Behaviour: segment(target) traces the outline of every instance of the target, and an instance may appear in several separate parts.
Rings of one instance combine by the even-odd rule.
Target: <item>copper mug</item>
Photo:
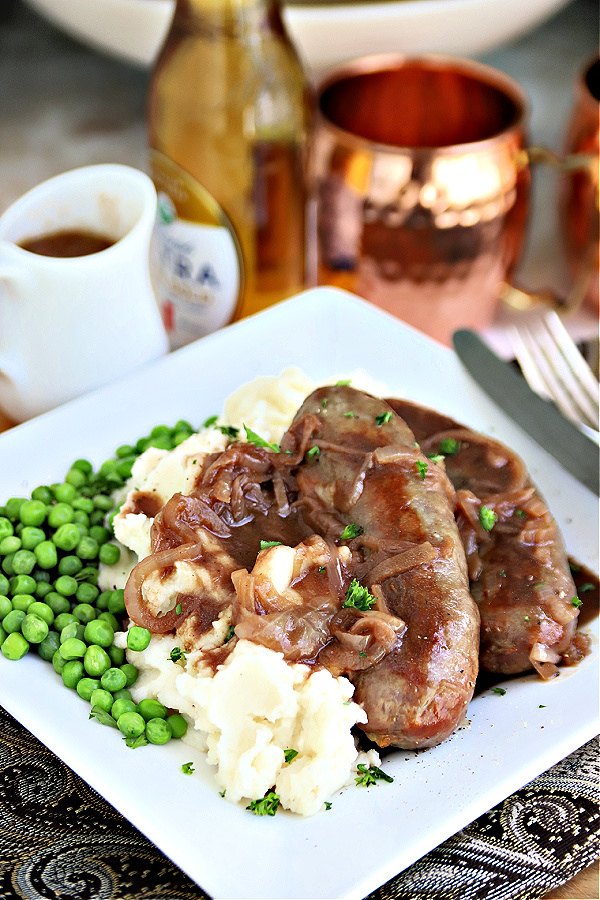
[[[595,58],[577,79],[575,87],[575,98],[566,136],[565,160],[572,160],[571,170],[562,176],[559,203],[561,229],[566,259],[576,284],[581,285],[581,292],[584,303],[597,311],[599,307],[599,172],[600,58]]]
[[[317,117],[312,156],[312,176],[316,205],[316,283],[343,286],[448,345],[457,327],[484,328],[494,319],[503,284],[510,279],[520,257],[525,237],[531,179],[526,130],[528,103],[523,89],[506,74],[474,61],[430,55],[414,59],[392,54],[362,58],[328,75],[317,91]]]

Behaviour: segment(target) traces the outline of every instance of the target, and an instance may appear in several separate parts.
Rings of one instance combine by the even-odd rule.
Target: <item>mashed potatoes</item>
[[[207,632],[194,642],[193,649],[174,662],[170,653],[181,644],[181,635],[155,635],[144,652],[127,651],[128,660],[138,667],[141,676],[131,690],[136,701],[153,696],[168,707],[178,709],[191,725],[184,739],[207,753],[207,761],[216,767],[216,780],[225,797],[232,802],[258,799],[274,788],[283,807],[306,817],[317,813],[331,796],[350,781],[358,763],[379,764],[378,753],[358,754],[351,728],[367,716],[351,699],[354,689],[348,679],[301,664],[288,664],[281,654],[242,638],[216,671],[204,658],[205,651],[220,647],[226,641],[231,621],[230,609],[226,607]],[[268,441],[278,441],[307,394],[315,387],[299,369],[288,369],[277,378],[259,378],[237,391],[227,402],[218,422],[168,452],[151,448],[138,459],[133,470],[128,497],[139,491],[155,498],[157,509],[176,492],[189,493],[204,455],[226,448],[227,440],[218,426],[248,427]],[[103,589],[122,587],[132,566],[150,553],[150,530],[153,516],[138,511],[128,498],[114,521],[115,535],[125,550],[117,567],[103,567],[99,581]],[[184,579],[194,577],[183,565],[176,567],[170,578],[151,587],[153,611],[162,613],[173,606],[177,592],[194,588]],[[120,634],[116,640],[126,648],[126,635]]]

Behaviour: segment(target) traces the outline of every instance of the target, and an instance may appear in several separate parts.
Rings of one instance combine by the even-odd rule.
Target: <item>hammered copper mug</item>
[[[573,168],[562,176],[559,203],[561,229],[566,259],[576,283],[580,283],[583,302],[597,311],[599,307],[599,190],[600,98],[600,57],[588,64],[577,79],[575,87],[575,99],[567,130],[565,152],[565,161],[572,160]],[[579,157],[581,164],[577,166]]]
[[[526,129],[528,107],[524,90],[504,73],[473,61],[436,56],[410,58],[393,54],[363,58],[330,74],[318,89],[317,117],[312,160],[313,187],[316,198],[317,282],[347,288],[447,345],[457,327],[485,328],[494,318],[503,283],[509,280],[522,251],[528,214],[530,179]]]

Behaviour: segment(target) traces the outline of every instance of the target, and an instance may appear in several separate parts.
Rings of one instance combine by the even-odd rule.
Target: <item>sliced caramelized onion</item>
[[[417,566],[428,564],[437,558],[438,552],[428,540],[386,559],[376,565],[367,573],[368,582],[370,586],[402,573]]]
[[[546,645],[539,642],[534,643],[530,652],[530,660],[533,662],[547,663],[546,662],[557,664],[560,660],[560,655],[555,651],[551,649]]]
[[[557,676],[559,673],[558,667],[554,663],[548,662],[540,662],[536,660],[531,660],[533,668],[543,680],[547,681]]]
[[[200,558],[203,552],[203,546],[201,542],[197,542],[163,550],[152,554],[141,561],[133,569],[127,581],[124,592],[125,605],[129,616],[135,623],[144,627],[155,633],[165,633],[174,629],[193,608],[195,602],[193,597],[183,598],[181,604],[182,608],[179,614],[175,608],[164,614],[157,616],[150,612],[143,595],[143,584],[146,578],[153,572],[159,572],[172,566],[180,560],[192,560]]]

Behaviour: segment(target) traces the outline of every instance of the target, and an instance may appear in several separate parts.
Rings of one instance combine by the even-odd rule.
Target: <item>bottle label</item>
[[[180,347],[229,323],[234,317],[241,298],[242,276],[242,259],[238,240],[231,224],[218,204],[202,185],[176,164],[157,151],[151,151],[151,173],[158,192],[157,218],[152,241],[150,259],[153,285],[172,348]]]

